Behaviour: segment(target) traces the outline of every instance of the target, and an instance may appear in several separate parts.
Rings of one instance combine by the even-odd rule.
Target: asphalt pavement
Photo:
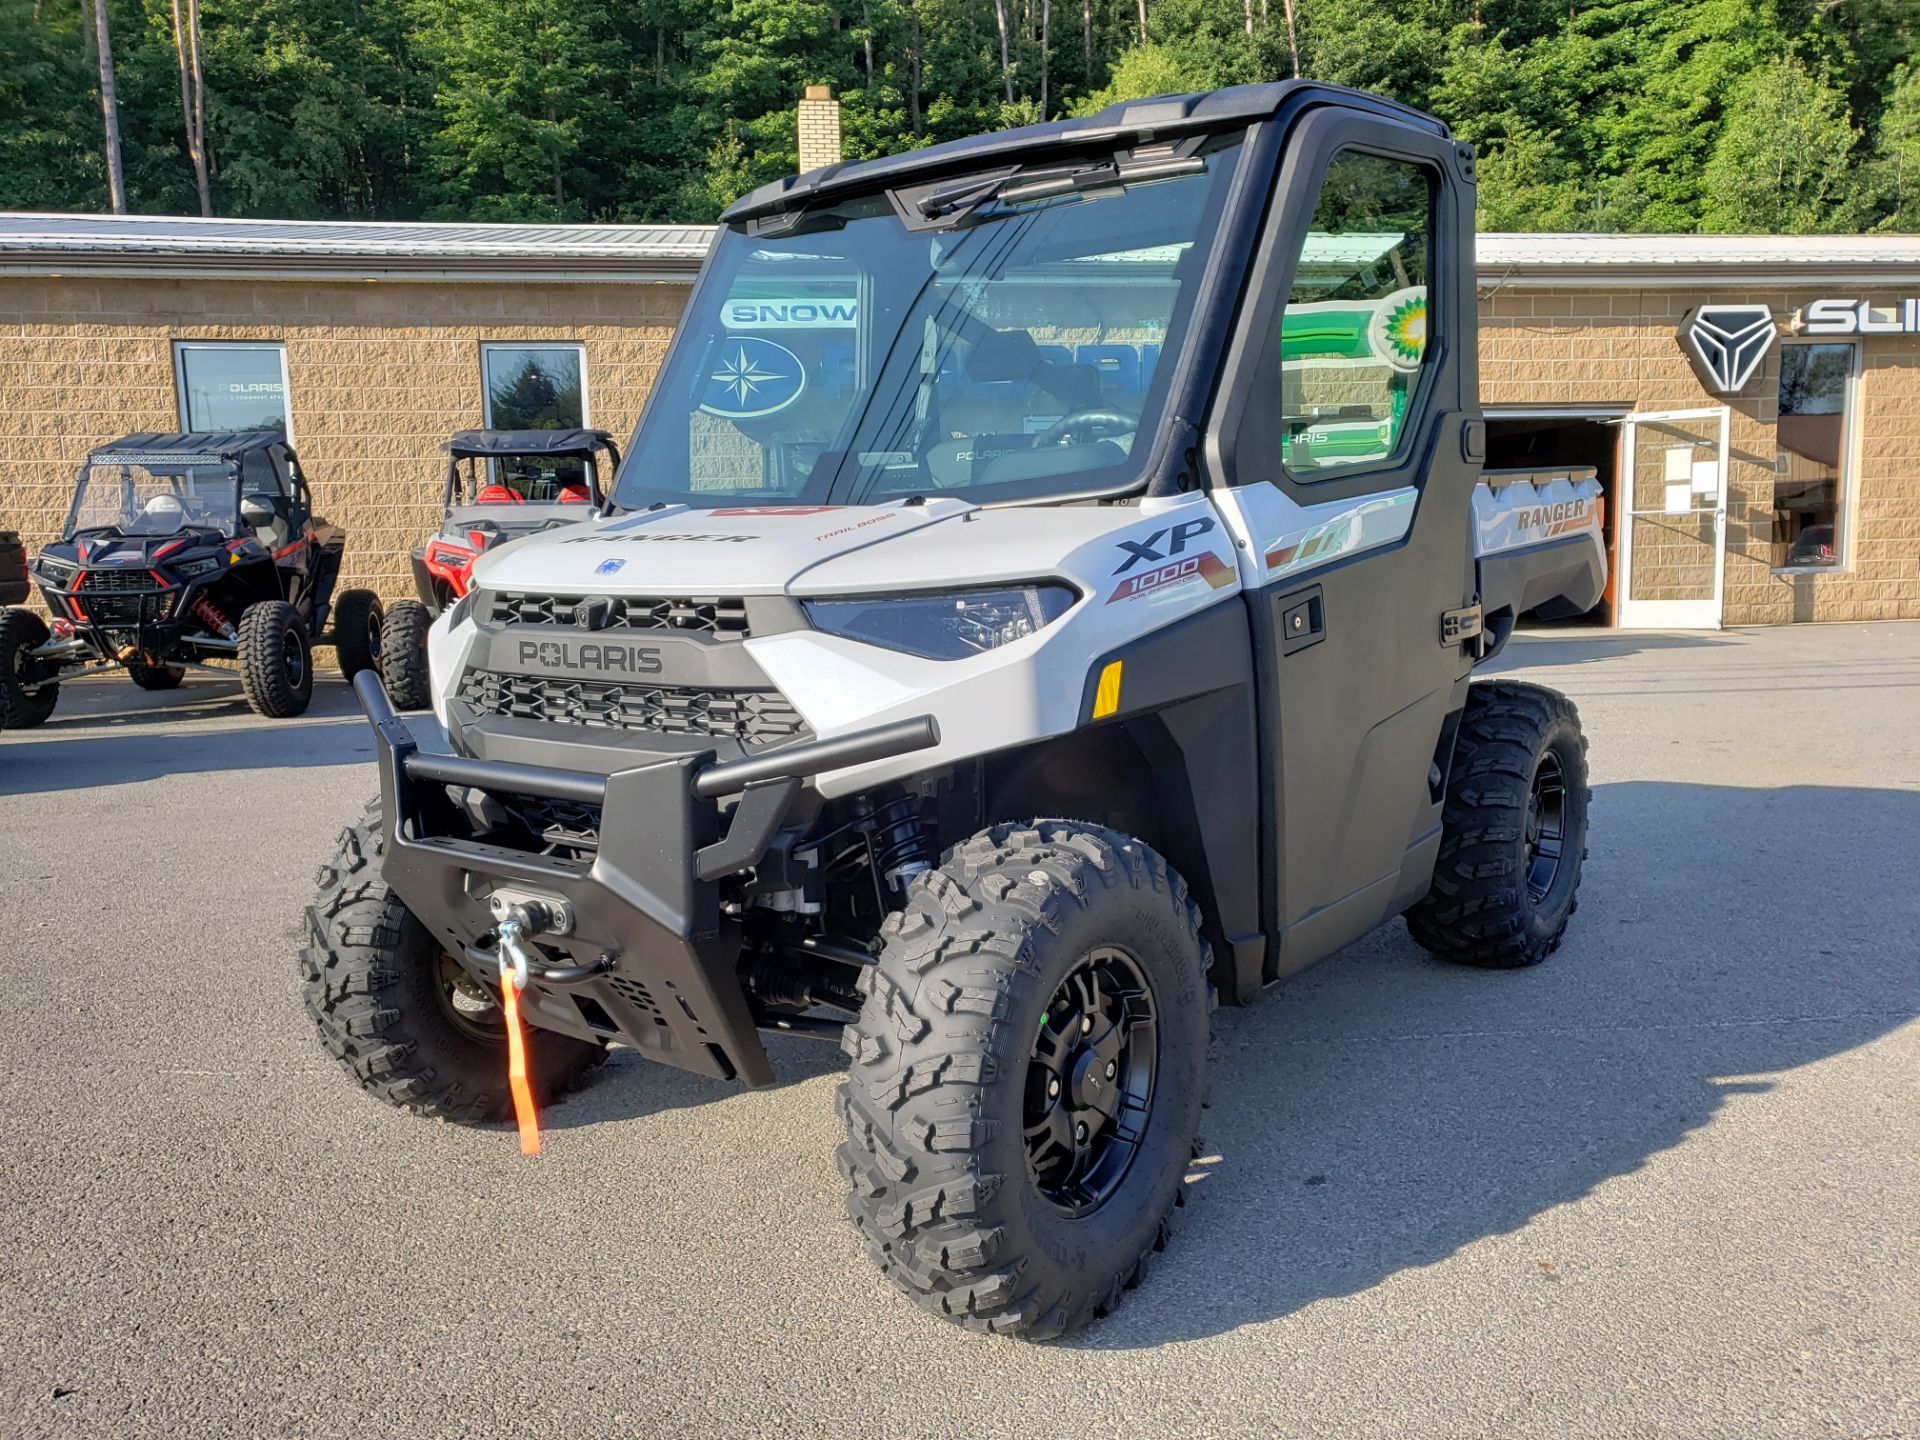
[[[781,1085],[751,1094],[617,1055],[587,1092],[550,1112],[547,1154],[524,1161],[506,1128],[466,1130],[387,1110],[355,1090],[309,1035],[293,967],[314,870],[374,782],[368,736],[336,679],[297,722],[255,720],[231,682],[195,674],[178,693],[150,696],[110,677],[70,685],[52,722],[0,745],[0,1436],[1611,1436],[1882,1437],[1920,1433],[1920,623],[1516,640],[1503,667],[1571,693],[1591,738],[1594,828],[1580,907],[1563,950],[1535,971],[1479,974],[1432,963],[1395,922],[1218,1024],[1206,1149],[1168,1251],[1118,1314],[1070,1341],[1040,1347],[967,1335],[916,1311],[871,1268],[843,1216],[831,1101],[841,1056],[814,1041],[773,1041]]]

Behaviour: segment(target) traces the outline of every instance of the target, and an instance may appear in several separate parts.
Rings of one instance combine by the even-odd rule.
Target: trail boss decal
[[[517,648],[518,663],[523,666],[534,665],[548,669],[634,675],[655,675],[663,669],[661,651],[656,648],[608,642],[582,642],[521,640]]]

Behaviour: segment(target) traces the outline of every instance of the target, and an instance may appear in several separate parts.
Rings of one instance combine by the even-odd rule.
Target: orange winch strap
[[[522,1155],[539,1155],[541,1147],[538,1117],[528,1077],[526,1043],[519,1013],[518,989],[510,972],[503,976],[501,988],[508,1043],[508,1078],[519,1134]]]

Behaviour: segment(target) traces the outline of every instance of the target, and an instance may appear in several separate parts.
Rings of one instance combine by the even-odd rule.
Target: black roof
[[[456,457],[508,456],[553,454],[590,456],[597,450],[615,448],[609,432],[587,429],[522,429],[518,430],[467,430],[456,432],[441,449]]]
[[[931,178],[945,171],[964,173],[993,164],[1017,162],[1021,152],[1095,143],[1122,138],[1165,137],[1198,130],[1219,129],[1273,117],[1287,100],[1333,102],[1356,106],[1445,136],[1448,127],[1428,114],[1366,91],[1314,81],[1287,80],[1192,93],[1117,102],[1092,115],[987,133],[864,162],[843,162],[762,186],[735,201],[720,217],[727,224],[783,210],[827,195],[875,190],[897,184],[907,178]]]
[[[244,454],[271,446],[291,448],[284,432],[275,430],[240,432],[159,433],[141,431],[93,448],[88,457],[125,453],[208,456],[232,460]]]

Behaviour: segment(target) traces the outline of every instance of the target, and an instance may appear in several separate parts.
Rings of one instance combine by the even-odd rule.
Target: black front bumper
[[[362,672],[354,687],[375,731],[384,805],[386,881],[450,954],[491,985],[498,982],[499,953],[492,899],[565,901],[573,920],[566,933],[537,935],[533,945],[541,959],[521,1004],[531,1024],[585,1038],[620,1039],[658,1060],[706,1075],[765,1085],[773,1076],[738,969],[741,923],[720,913],[720,881],[759,862],[808,776],[930,747],[939,740],[929,716],[720,765],[711,751],[659,759],[605,776],[422,752],[372,672]],[[599,849],[591,860],[530,853],[476,839],[462,790],[511,799],[528,797],[600,807]]]

